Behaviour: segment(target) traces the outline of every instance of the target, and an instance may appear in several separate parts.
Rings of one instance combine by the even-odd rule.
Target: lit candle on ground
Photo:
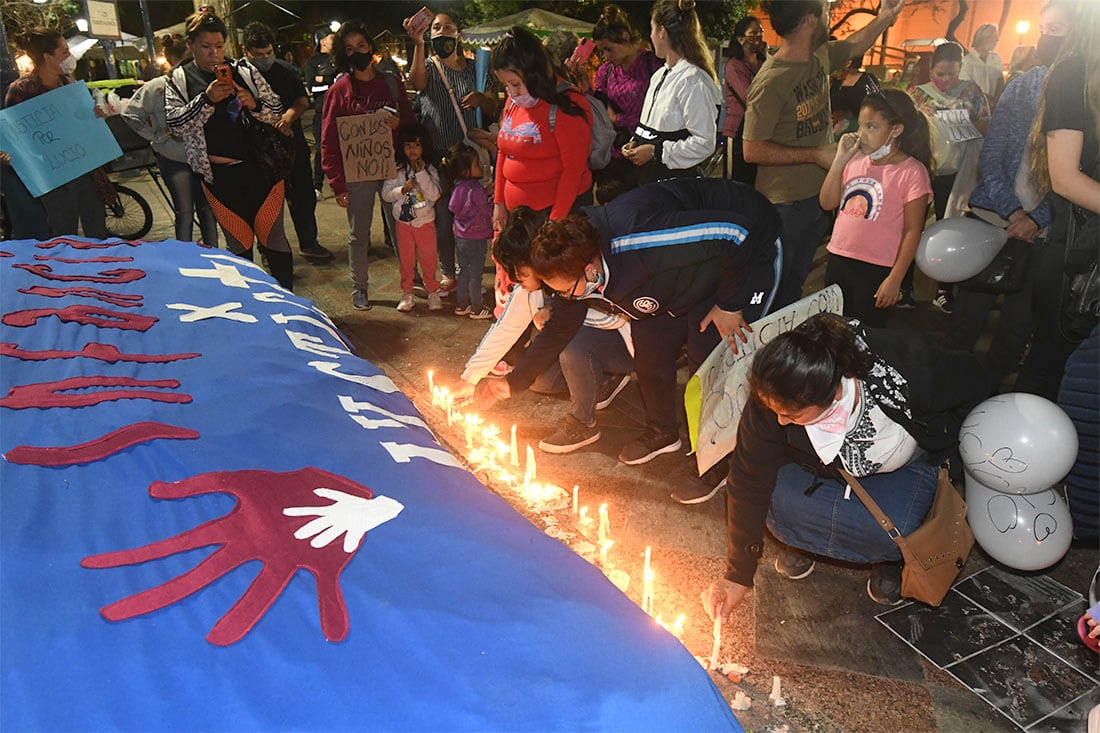
[[[588,514],[588,506],[584,506],[579,509],[579,524],[583,526],[591,523],[591,519],[587,516]]]
[[[535,480],[537,476],[534,452],[531,446],[527,444],[526,449],[526,453],[525,476],[524,481],[525,487],[531,482]]]
[[[599,508],[598,542],[601,544],[607,540],[610,534],[610,530],[607,503],[602,503]]]
[[[434,393],[434,370],[427,370],[427,376],[429,388],[429,393]]]
[[[512,424],[511,429],[510,454],[510,461],[512,466],[517,467],[519,466],[518,450],[517,443],[517,426]]]
[[[642,602],[642,610],[648,614],[652,615],[653,611],[653,582],[654,576],[651,567],[651,547],[647,545],[644,555],[643,581]]]
[[[602,566],[606,567],[608,564],[608,551],[615,542],[611,540],[601,543],[600,556],[600,561]]]
[[[713,643],[712,652],[710,658],[710,669],[718,669],[718,658],[720,651],[721,639],[722,619],[719,615],[714,621],[713,630]]]
[[[572,513],[575,517],[578,513],[579,485],[574,485],[573,489],[572,498]]]

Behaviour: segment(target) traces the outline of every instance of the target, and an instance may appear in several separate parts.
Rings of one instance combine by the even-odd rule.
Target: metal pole
[[[147,44],[147,55],[151,64],[155,64],[156,54],[155,40],[149,16],[147,0],[139,0],[139,4],[143,23],[145,39]]]
[[[100,39],[99,42],[104,51],[105,61],[108,79],[117,79],[118,75],[113,54],[114,42],[109,39]]]

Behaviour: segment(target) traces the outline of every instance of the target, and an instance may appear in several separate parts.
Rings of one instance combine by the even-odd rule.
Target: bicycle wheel
[[[135,191],[127,187],[115,184],[115,188],[118,195],[118,203],[106,205],[106,224],[108,232],[111,236],[129,240],[141,239],[151,230],[153,219],[152,210],[143,197]]]

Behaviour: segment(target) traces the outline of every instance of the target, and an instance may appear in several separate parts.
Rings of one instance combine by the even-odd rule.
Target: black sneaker
[[[815,570],[815,561],[811,556],[792,548],[782,548],[775,561],[775,567],[778,574],[790,580],[798,580],[808,577]]]
[[[334,253],[318,244],[310,248],[301,247],[301,252],[304,258],[312,264],[320,264],[329,262],[335,259]]]
[[[710,500],[727,486],[727,478],[723,477],[720,481],[713,485],[701,479],[694,479],[686,486],[675,489],[671,493],[671,498],[676,502],[687,505],[703,503]]]
[[[428,292],[423,283],[415,280],[412,291],[415,296],[421,298],[428,298]]]
[[[902,602],[901,595],[902,562],[882,563],[873,566],[867,585],[868,596],[875,602],[881,605],[890,606],[898,605]]]
[[[646,463],[661,454],[679,451],[681,447],[681,441],[677,433],[662,434],[653,426],[647,426],[642,435],[626,444],[622,449],[618,457],[619,461],[627,465],[638,465]]]
[[[571,415],[566,415],[562,427],[539,443],[539,449],[547,453],[562,454],[569,453],[599,440],[601,436],[601,432],[596,425],[586,426]]]
[[[899,309],[915,309],[917,305],[912,291],[903,289],[900,293],[900,297],[894,306]]]
[[[946,314],[952,314],[954,309],[954,295],[952,292],[944,291],[940,291],[932,302],[932,305],[941,311]]]
[[[631,379],[630,375],[614,376],[605,382],[597,395],[595,409],[599,411],[607,409],[617,396],[629,383]]]

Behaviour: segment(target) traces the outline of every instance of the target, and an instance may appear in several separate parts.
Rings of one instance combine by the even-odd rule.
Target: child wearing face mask
[[[828,248],[829,254],[825,278],[826,285],[837,283],[843,292],[844,315],[852,316],[873,327],[885,327],[886,309],[897,303],[905,274],[914,257],[932,197],[930,172],[931,154],[929,124],[906,93],[889,89],[866,96],[859,110],[859,131],[843,135],[818,199],[823,209],[839,209]]]

